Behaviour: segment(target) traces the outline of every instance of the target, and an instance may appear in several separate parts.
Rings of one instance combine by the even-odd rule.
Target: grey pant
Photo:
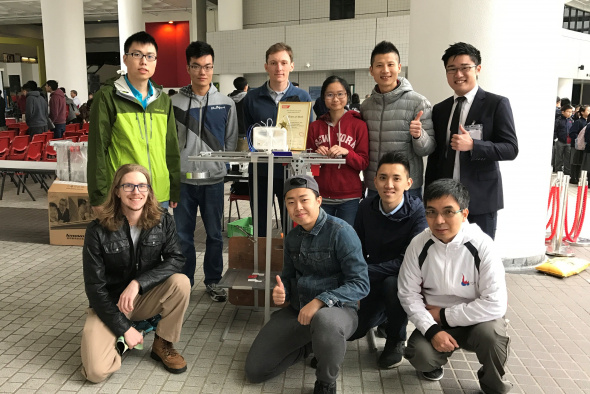
[[[331,383],[336,381],[346,350],[346,340],[355,332],[358,322],[357,311],[351,308],[325,307],[319,310],[313,317],[310,325],[304,326],[297,321],[298,311],[290,306],[273,313],[269,321],[261,330],[253,342],[246,359],[245,372],[249,381],[253,383],[263,382],[282,373],[291,366],[307,356],[310,351],[309,346],[311,344],[314,354],[318,361],[316,372],[316,379],[325,383]]]
[[[571,146],[568,144],[560,141],[556,141],[555,146],[555,171],[563,171],[565,175],[570,175]]]
[[[445,330],[455,339],[460,347],[476,353],[478,359],[482,366],[477,373],[481,388],[486,393],[497,393],[501,394],[509,392],[512,387],[511,383],[503,380],[505,373],[504,367],[508,357],[510,340],[506,332],[506,324],[504,318],[465,327],[453,327]],[[405,358],[420,372],[430,372],[446,364],[453,352],[438,352],[432,345],[419,331],[415,330],[409,339],[405,353]]]

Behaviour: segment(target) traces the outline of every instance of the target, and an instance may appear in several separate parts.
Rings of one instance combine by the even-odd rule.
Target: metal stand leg
[[[376,340],[375,336],[375,332],[373,328],[371,328],[367,333],[367,335],[366,335],[369,347],[369,350],[372,352],[376,352],[377,350]]]
[[[225,327],[224,331],[221,336],[220,340],[222,343],[225,339],[233,322],[234,321],[238,311],[238,307],[236,306],[235,306],[233,311],[228,322]]]

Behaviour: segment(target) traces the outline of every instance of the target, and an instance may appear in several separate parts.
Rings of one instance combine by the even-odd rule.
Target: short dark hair
[[[350,87],[346,80],[345,79],[335,75],[332,75],[327,78],[323,83],[322,87],[321,88],[321,97],[325,102],[325,92],[328,86],[333,83],[339,83],[342,85],[346,92],[347,96],[347,101],[351,100],[350,99],[351,93]]]
[[[375,56],[378,55],[391,53],[395,53],[397,55],[398,59],[398,63],[401,63],[399,51],[398,50],[394,44],[388,41],[382,41],[376,45],[371,53],[370,64],[372,67]]]
[[[424,206],[427,207],[430,201],[439,199],[448,196],[452,197],[458,204],[460,209],[468,208],[470,200],[469,192],[463,184],[456,180],[448,178],[442,178],[444,179],[439,179],[426,186],[424,193]]]
[[[78,93],[76,90],[71,90],[70,92],[72,93],[73,92],[77,97]]]
[[[351,102],[354,103],[360,103],[360,98],[358,94],[357,93],[353,93],[355,94],[352,94],[351,98]]]
[[[186,56],[187,65],[189,65],[192,57],[199,58],[204,56],[211,55],[213,63],[214,61],[214,51],[211,45],[205,42],[201,41],[195,41],[190,43],[187,47],[185,52]]]
[[[156,41],[153,36],[144,31],[139,32],[135,33],[127,38],[124,44],[124,53],[128,53],[130,48],[133,43],[146,44],[152,44],[158,53],[158,47]]]
[[[246,78],[242,77],[238,77],[234,79],[233,84],[236,90],[238,90],[243,91],[248,84]]]
[[[571,100],[568,98],[562,98],[560,101],[560,105],[563,106],[567,105],[571,105]]]
[[[58,88],[65,94],[66,92],[65,88],[63,87]]]
[[[268,62],[268,57],[273,54],[278,52],[285,51],[287,52],[290,58],[291,62],[293,62],[293,52],[291,47],[284,43],[280,42],[270,46],[267,50],[265,54],[265,62]]]
[[[24,90],[28,92],[33,91],[37,91],[38,87],[36,82],[32,80],[31,80],[27,82],[22,86],[22,90]]]
[[[378,163],[377,171],[378,173],[380,167],[385,164],[398,164],[402,165],[405,169],[409,178],[410,171],[410,166],[408,158],[406,154],[400,151],[391,151],[384,154],[381,158]]]
[[[572,105],[568,104],[564,105],[561,106],[561,111],[563,112],[567,110],[573,110],[575,109]]]
[[[58,82],[54,80],[48,80],[46,83],[46,85],[50,87],[52,91],[56,91],[58,88]]]
[[[561,98],[558,96],[557,95],[556,103],[561,103]]]
[[[446,68],[448,62],[450,58],[455,57],[461,55],[468,55],[473,62],[474,62],[476,66],[481,64],[481,55],[479,50],[473,46],[469,44],[463,42],[459,42],[449,46],[442,56],[442,60]]]

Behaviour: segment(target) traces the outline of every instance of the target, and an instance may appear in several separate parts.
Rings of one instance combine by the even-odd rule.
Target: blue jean
[[[55,124],[55,128],[53,129],[54,133],[54,137],[55,139],[62,138],[65,131],[65,123],[63,124]]]
[[[337,217],[345,221],[353,227],[355,219],[359,206],[359,199],[355,199],[338,204],[322,204],[322,207],[326,213],[332,216]]]
[[[387,322],[386,330],[387,336],[387,341],[391,340],[395,343],[406,340],[406,329],[408,321],[407,315],[401,304],[397,295],[398,287],[397,283],[398,281],[398,276],[389,276],[382,281],[370,283],[370,291],[369,295],[360,301],[360,307],[358,312],[359,322],[356,332],[350,337],[349,341],[364,337],[368,330],[381,324]]]
[[[196,266],[196,251],[194,241],[194,235],[196,224],[197,209],[200,209],[201,216],[207,236],[203,268],[205,276],[204,284],[218,283],[222,276],[223,266],[222,252],[223,248],[223,240],[221,230],[221,223],[224,206],[224,189],[223,182],[211,185],[199,186],[181,183],[181,196],[177,206],[174,210],[174,214],[177,230],[180,240],[182,252],[186,259],[183,272],[190,280],[191,288],[194,284],[194,277]]]

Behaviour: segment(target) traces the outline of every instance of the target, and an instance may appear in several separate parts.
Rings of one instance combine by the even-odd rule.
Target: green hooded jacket
[[[106,200],[115,172],[121,165],[133,163],[143,165],[150,172],[152,188],[159,202],[172,201],[178,202],[180,198],[180,158],[174,114],[169,96],[162,93],[162,87],[152,83],[154,94],[149,99],[145,110],[139,101],[135,98],[123,76],[115,80],[109,81],[95,94],[91,110],[88,146],[88,167],[87,165],[89,199],[92,206],[100,205]]]

